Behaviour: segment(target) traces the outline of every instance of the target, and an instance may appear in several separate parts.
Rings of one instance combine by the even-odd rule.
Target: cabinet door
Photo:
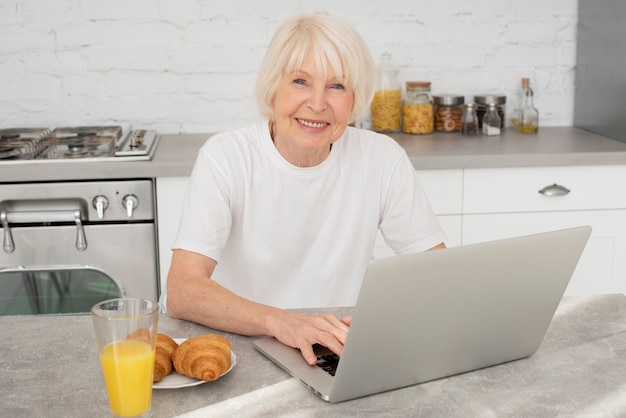
[[[464,171],[463,200],[463,213],[506,213],[552,211],[626,209],[626,194],[622,186],[626,180],[626,166],[609,166],[546,167],[489,169],[468,169]]]
[[[600,211],[539,212],[496,214],[483,214],[467,215],[463,216],[462,241],[464,245],[473,243],[584,225],[592,226],[592,234],[566,291],[566,295],[584,295],[604,293],[626,293],[626,260],[623,255],[626,254],[626,210],[606,210]]]
[[[183,201],[189,179],[189,177],[165,177],[156,179],[157,221],[158,240],[159,254],[159,266],[161,286],[161,293],[165,290],[166,281],[170,266],[172,253],[171,248],[176,236],[181,215]]]

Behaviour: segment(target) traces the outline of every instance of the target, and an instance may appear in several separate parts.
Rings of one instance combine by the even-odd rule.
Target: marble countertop
[[[184,415],[190,418],[214,416],[300,416],[304,417],[331,416],[428,416],[464,417],[471,416],[518,417],[522,416],[543,417],[603,417],[626,416],[626,398],[623,393],[626,382],[626,296],[621,294],[563,298],[538,352],[529,358],[422,384],[336,404],[326,403],[310,392],[255,350],[249,337],[226,334],[237,356],[237,364],[231,372],[217,381],[187,388],[154,391],[152,413],[154,418]],[[95,338],[90,317],[84,316],[0,317],[4,337],[0,341],[2,384],[0,407],[3,416],[20,417],[24,416],[109,417],[108,403],[96,350]],[[212,331],[202,326],[162,315],[158,330],[174,337],[187,337]],[[336,314],[345,315],[350,309],[339,309]]]
[[[537,135],[525,135],[508,128],[500,137],[487,137],[481,136],[469,137],[454,133],[438,133],[427,135],[396,134],[392,135],[406,150],[416,169],[452,169],[551,166],[626,164],[626,144],[576,128],[568,127],[548,127],[540,129]],[[69,163],[48,163],[39,161],[21,164],[0,164],[0,183],[7,182],[58,181],[85,179],[147,178],[189,176],[199,148],[212,134],[161,135],[156,153],[152,161],[130,161],[90,163],[73,162]]]

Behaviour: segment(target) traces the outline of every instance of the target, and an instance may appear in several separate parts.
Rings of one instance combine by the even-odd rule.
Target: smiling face
[[[298,70],[290,74],[284,74],[272,101],[272,105],[274,113],[272,134],[275,145],[280,153],[291,163],[298,166],[313,166],[321,163],[328,156],[331,144],[342,135],[350,121],[354,100],[354,93],[342,80],[342,76],[335,73],[331,65],[327,65],[327,71],[322,71],[316,62],[312,53],[308,52]]]

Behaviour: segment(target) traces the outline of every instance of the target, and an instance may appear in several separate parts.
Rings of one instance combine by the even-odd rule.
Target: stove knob
[[[134,209],[139,205],[139,201],[137,197],[136,196],[132,194],[127,194],[129,195],[124,196],[122,200],[122,205],[126,208],[127,212],[127,217],[130,218],[133,216]]]
[[[102,195],[98,195],[92,200],[92,204],[93,206],[97,211],[98,220],[99,219],[103,219],[104,217],[104,212],[108,207],[109,203],[108,199],[104,196]]]

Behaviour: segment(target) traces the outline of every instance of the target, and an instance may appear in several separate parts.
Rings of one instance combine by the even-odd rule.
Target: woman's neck
[[[269,128],[271,139],[279,153],[290,163],[298,167],[312,167],[321,164],[329,155],[332,149],[332,143],[325,149],[305,150],[293,146],[289,140],[281,140],[280,136],[276,134],[275,123],[270,121],[269,124]]]

